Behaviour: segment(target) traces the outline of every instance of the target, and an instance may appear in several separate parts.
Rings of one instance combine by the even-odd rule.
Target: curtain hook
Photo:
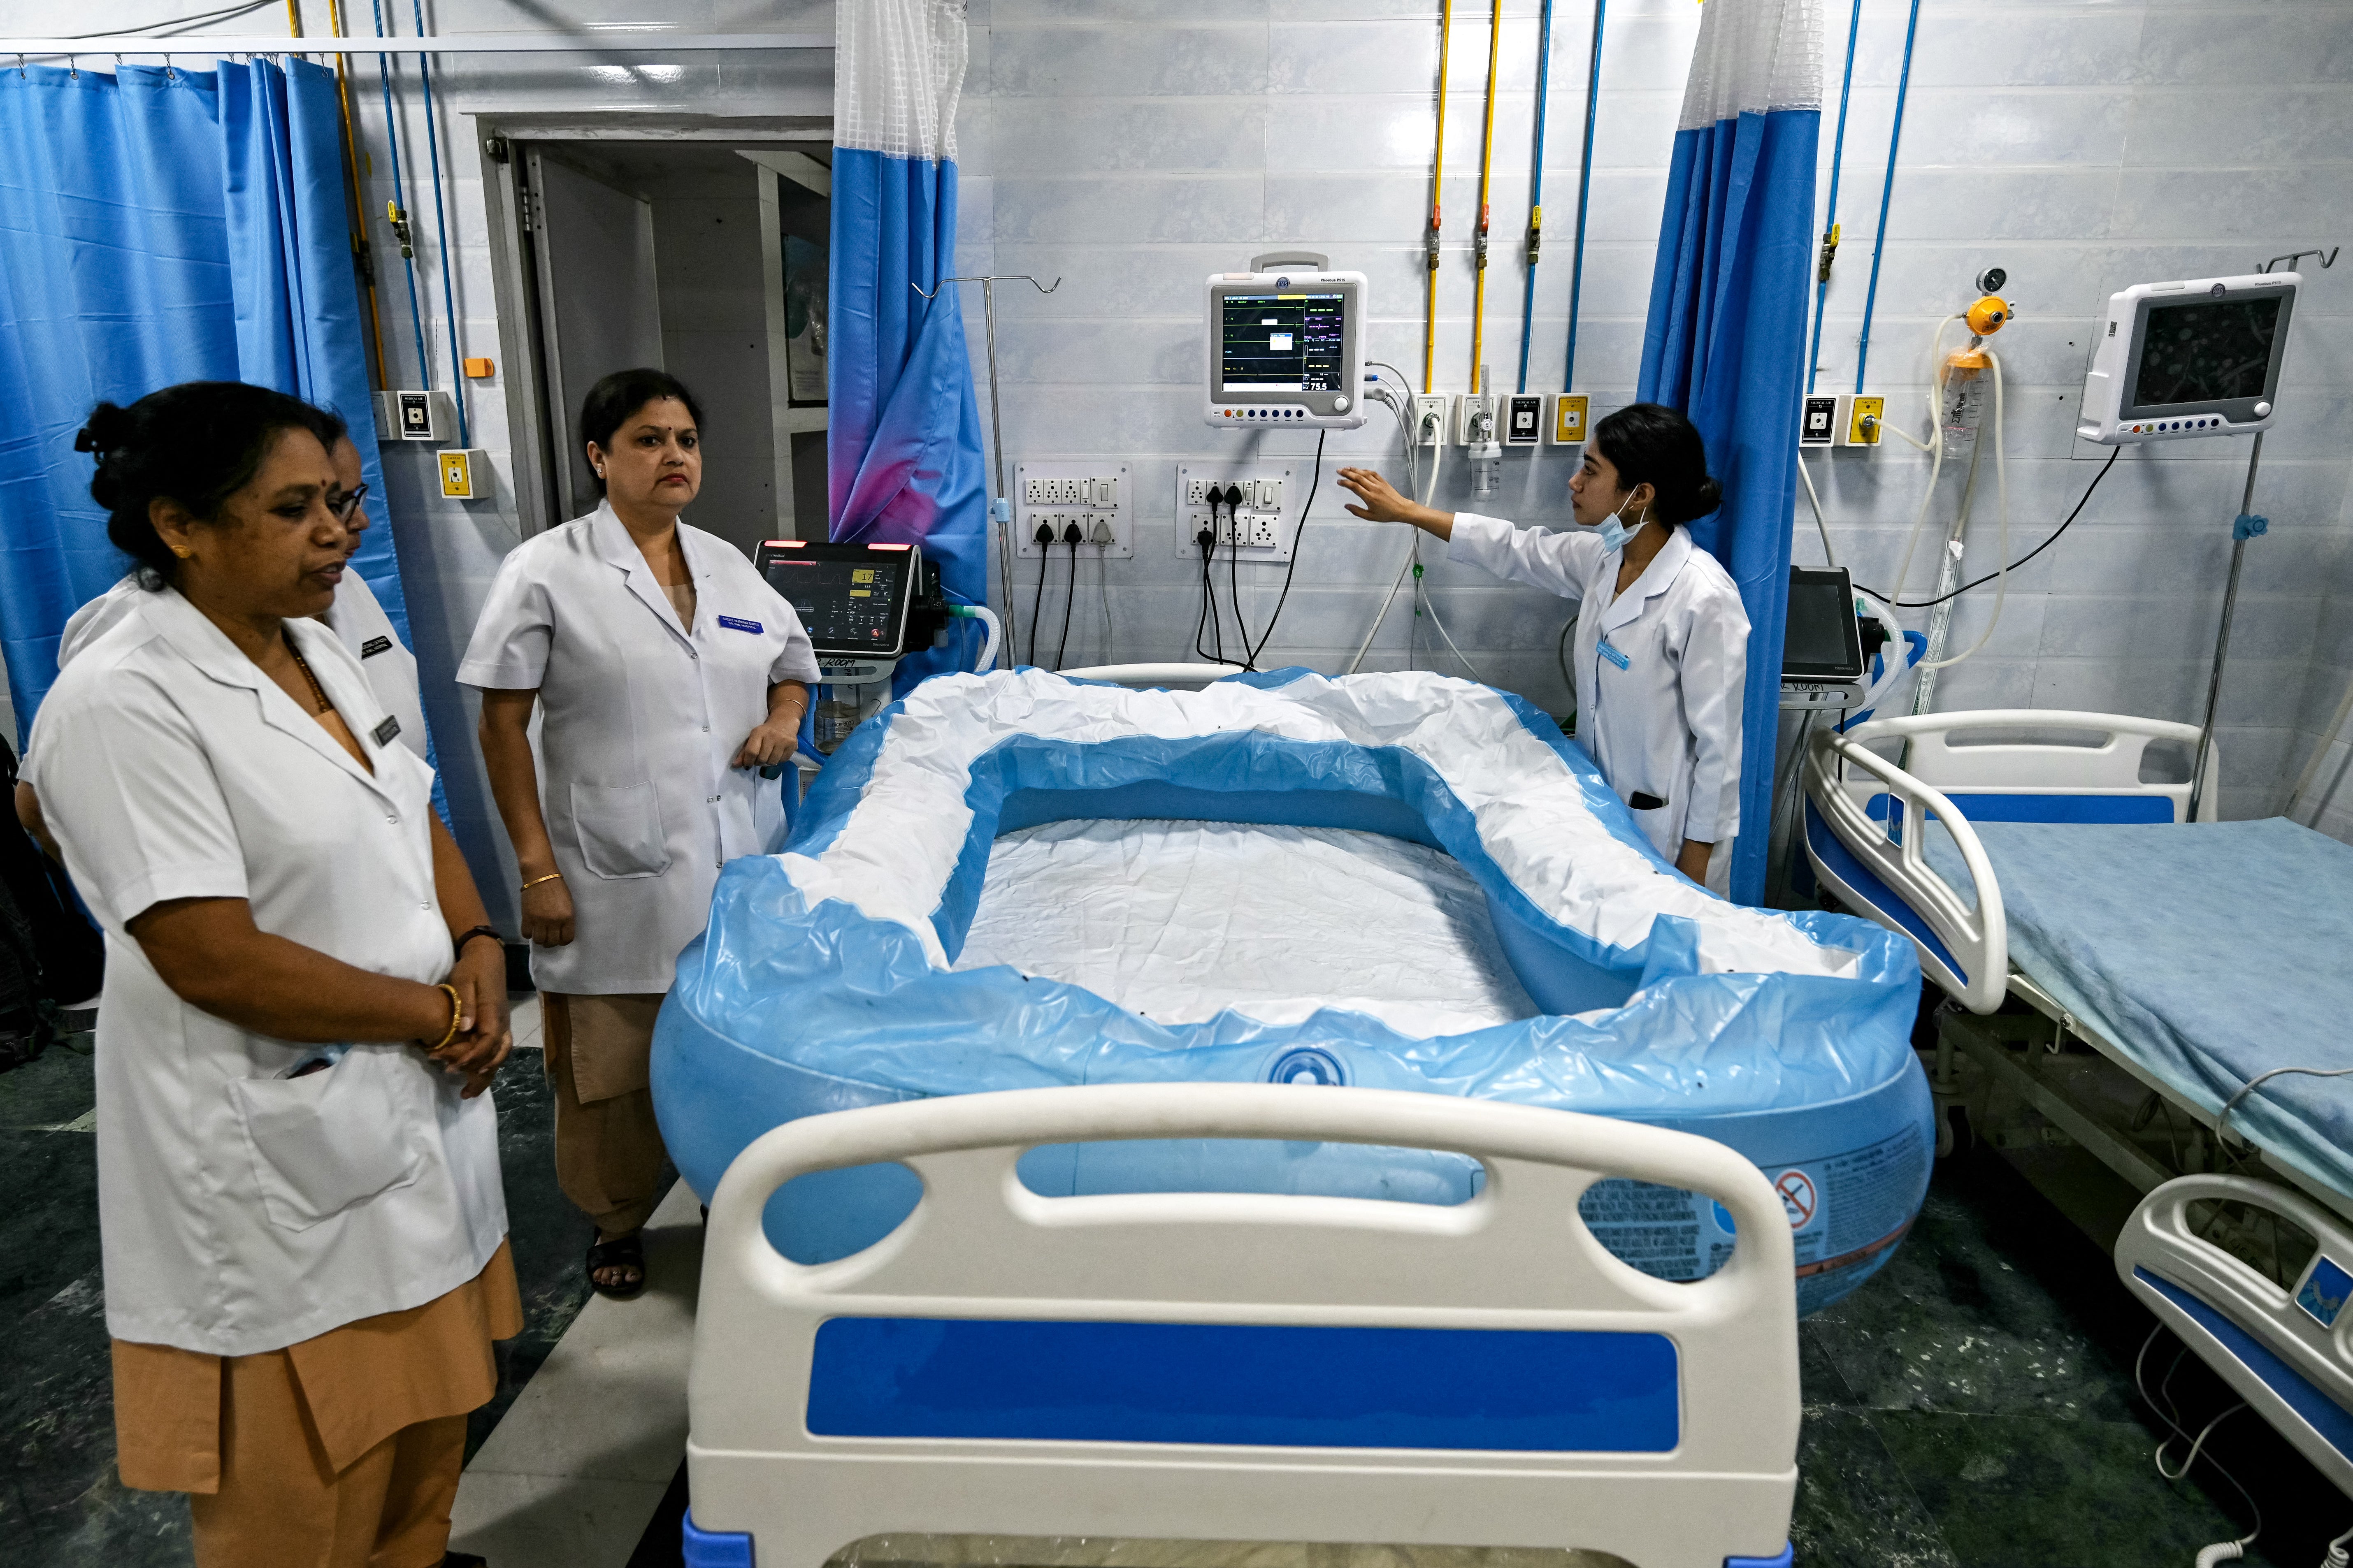
[[[78,60],[74,56],[69,55],[69,79],[79,80]]]
[[[26,74],[25,67],[25,57],[20,53],[16,56],[20,79],[26,78]]]

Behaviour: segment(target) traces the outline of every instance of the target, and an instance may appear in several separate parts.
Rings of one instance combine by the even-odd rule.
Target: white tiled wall
[[[971,68],[961,111],[962,270],[1061,276],[1057,294],[1001,293],[998,349],[1008,458],[1098,458],[1130,464],[1142,538],[1134,559],[1082,563],[1072,659],[1190,658],[1193,570],[1174,552],[1173,471],[1177,462],[1260,455],[1305,469],[1314,443],[1297,434],[1211,432],[1199,421],[1199,281],[1269,248],[1307,247],[1373,277],[1376,353],[1419,377],[1436,0],[973,0]],[[2265,257],[2353,236],[2353,6],[2336,0],[1925,0],[1873,329],[1872,385],[1918,405],[1929,330],[1989,264],[2005,267],[2021,318],[1995,342],[2008,368],[2013,549],[2045,538],[2094,472],[2071,440],[2089,328],[2109,291],[2134,281],[2246,271]],[[2174,448],[2121,459],[2069,536],[2021,573],[1985,654],[1945,674],[1939,704],[2068,706],[2197,718],[2244,455]],[[2274,526],[2252,546],[2222,720],[2230,814],[2274,811],[2353,670],[2353,258],[2307,279],[2280,429],[2267,444],[2255,504]],[[776,52],[630,65],[565,55],[453,59],[436,79],[463,354],[500,353],[473,112],[526,109],[750,115],[829,113],[829,55]],[[1631,398],[1671,139],[1699,11],[1689,0],[1617,0],[1608,10],[1577,378],[1606,407]],[[505,853],[471,742],[472,703],[449,679],[490,576],[520,531],[509,489],[503,386],[471,387],[474,425],[501,477],[498,499],[466,505],[427,497],[422,458],[388,463],[404,572],[460,839],[486,871]],[[1379,424],[1333,437],[1297,579],[1269,657],[1336,668],[1354,649],[1406,551],[1405,531],[1347,520],[1328,475],[1342,461],[1399,468],[1395,432]],[[1820,384],[1851,386],[1907,7],[1864,0],[1838,216],[1847,235],[1831,284]],[[1496,129],[1486,356],[1502,388],[1515,379],[1533,118],[1537,0],[1506,0]],[[1557,4],[1530,390],[1560,387],[1590,9]],[[1454,10],[1437,360],[1443,388],[1469,382],[1471,281],[1488,14],[1472,0]],[[1552,653],[1565,607],[1426,555],[1430,601],[1485,677],[1555,709],[1567,701]],[[434,31],[520,31],[603,23],[700,31],[831,31],[826,0],[677,0],[659,16],[614,0],[440,0],[426,12]],[[1919,499],[1926,466],[1903,448],[1810,458],[1841,562],[1883,588]],[[1567,462],[1548,449],[1511,457],[1499,510],[1525,521],[1566,522]],[[1366,665],[1458,667],[1398,601]],[[354,82],[375,216],[392,191],[374,60]],[[413,68],[400,70],[406,201],[432,239],[430,187],[412,174],[425,132]],[[395,252],[377,221],[389,353],[405,368],[415,361]],[[448,384],[438,254],[428,242],[418,263],[436,379]],[[1849,6],[1828,0],[1825,182]],[[84,29],[153,24],[153,0],[97,0],[76,14]],[[1274,605],[1274,574],[1245,566],[1241,598],[1255,628]],[[1970,559],[1993,562],[1995,510],[1985,499]],[[2322,824],[2353,840],[2353,783]],[[1966,600],[1956,629],[1974,641],[1990,593]],[[1468,474],[1450,464],[1440,499],[1468,504]],[[1810,516],[1799,513],[1796,559],[1820,559]],[[325,31],[324,0],[301,0],[311,31]],[[977,372],[981,311],[967,295]],[[486,889],[502,917],[507,877]]]
[[[1419,377],[1438,9],[1434,4],[995,0],[976,26],[961,163],[970,198],[961,268],[1065,277],[1054,297],[1001,296],[998,348],[1011,457],[1116,457],[1138,471],[1145,549],[1106,568],[1113,634],[1083,657],[1187,658],[1198,603],[1188,563],[1174,557],[1170,473],[1176,462],[1258,451],[1302,467],[1314,442],[1295,433],[1230,436],[1199,423],[1200,279],[1261,250],[1303,245],[1373,277],[1377,353]],[[2047,538],[2097,468],[2072,437],[2090,330],[2108,293],[2134,281],[2247,272],[2270,256],[2353,236],[2353,8],[2340,4],[1926,0],[1922,10],[1873,332],[1869,382],[1922,429],[1928,334],[1988,265],[2005,268],[2020,320],[1994,342],[2006,365],[2012,553]],[[2020,574],[1984,653],[1944,674],[1937,705],[2098,708],[2190,720],[2200,717],[2248,443],[2198,443],[2126,455],[2066,538]],[[2347,494],[2353,409],[2353,264],[2308,274],[2279,427],[2268,440],[2254,503],[2273,531],[2251,544],[2221,713],[2227,814],[2274,812],[2353,669],[2353,499]],[[1699,10],[1687,0],[1621,0],[1609,6],[1576,379],[1606,407],[1631,398],[1671,142]],[[1830,289],[1820,388],[1852,388],[1908,9],[1895,0],[1864,0],[1837,216],[1846,235]],[[1406,548],[1402,532],[1345,519],[1326,481],[1275,653],[1330,669],[1351,654]],[[1484,356],[1508,389],[1518,360],[1538,5],[1505,0]],[[1490,14],[1473,3],[1454,7],[1438,339],[1439,385],[1468,384],[1476,182]],[[1545,172],[1546,247],[1537,274],[1530,390],[1560,388],[1590,8],[1556,5]],[[1430,598],[1480,669],[1549,707],[1566,702],[1551,650],[1564,605],[1432,561]],[[1893,441],[1883,452],[1810,455],[1840,562],[1885,589],[1926,480],[1926,460]],[[1550,450],[1510,458],[1502,511],[1522,521],[1565,522],[1567,465]],[[1394,610],[1366,666],[1460,664]],[[1396,432],[1383,422],[1330,440],[1326,459],[1400,468]],[[1829,12],[1821,197],[1827,190],[1849,5]],[[1999,509],[1987,474],[1968,542],[1972,567],[1995,565]],[[1954,651],[1976,642],[1994,603],[1989,587],[1961,602]],[[1255,626],[1274,602],[1275,570],[1244,568],[1243,598]],[[1948,471],[1929,517],[1938,535],[1960,491]],[[1103,624],[1082,562],[1076,625]],[[1821,559],[1811,515],[1799,510],[1796,559]],[[1469,505],[1469,475],[1458,466],[1441,482],[1445,500]],[[2353,838],[2353,787],[2324,825]],[[1914,595],[1926,597],[1933,545],[1913,569]]]

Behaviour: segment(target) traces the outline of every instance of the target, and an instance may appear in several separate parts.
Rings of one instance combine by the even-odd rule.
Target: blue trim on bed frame
[[[1966,986],[1970,978],[1939,937],[1908,904],[1853,855],[1823,819],[1810,795],[1805,804],[1805,824],[1808,847],[1823,861],[1828,870],[1886,920],[1891,921],[1939,961]]]
[[[1644,1332],[1259,1324],[839,1317],[820,1324],[813,1350],[806,1416],[810,1434],[836,1437],[1240,1445],[1322,1448],[1668,1453],[1679,1444],[1680,1398],[1676,1346],[1666,1335]]]
[[[2136,1264],[2134,1277],[2147,1285],[2208,1332],[2341,1455],[2353,1461],[2353,1415],[2246,1331],[2201,1299]]]
[[[1962,816],[1970,821],[2090,825],[2111,824],[2169,824],[2177,820],[2175,801],[2168,795],[2147,794],[2116,795],[2039,795],[1986,792],[1947,792],[1947,795]],[[1864,805],[1866,815],[1877,822],[1889,820],[1892,796],[1884,792],[1871,796]]]

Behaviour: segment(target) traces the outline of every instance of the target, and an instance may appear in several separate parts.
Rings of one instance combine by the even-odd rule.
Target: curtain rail
[[[247,55],[590,53],[653,53],[835,48],[835,37],[830,33],[670,34],[655,30],[615,29],[579,33],[455,35],[417,37],[242,35],[122,36],[86,38],[0,38],[0,59],[21,55],[25,58],[187,57]]]

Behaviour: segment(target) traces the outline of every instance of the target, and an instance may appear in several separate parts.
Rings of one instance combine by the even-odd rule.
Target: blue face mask
[[[1616,552],[1621,550],[1629,539],[1650,521],[1648,515],[1637,521],[1632,528],[1626,527],[1620,520],[1625,506],[1621,504],[1619,511],[1603,520],[1599,526],[1599,531],[1607,552]]]

